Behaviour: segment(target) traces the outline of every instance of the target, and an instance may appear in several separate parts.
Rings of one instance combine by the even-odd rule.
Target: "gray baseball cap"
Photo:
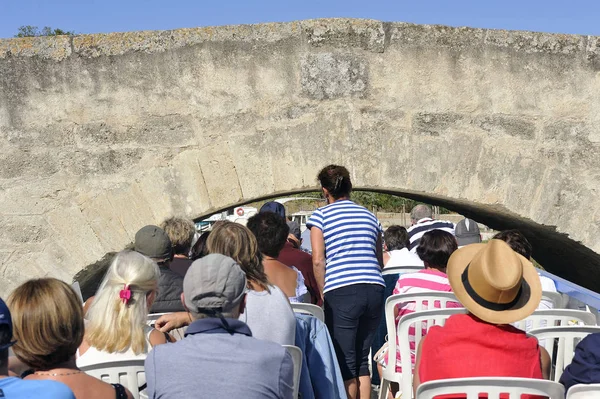
[[[231,258],[220,254],[211,254],[193,262],[184,278],[183,289],[186,307],[193,313],[203,313],[202,310],[209,310],[219,312],[229,312],[239,305],[246,290],[246,277],[240,266]]]
[[[471,219],[465,218],[457,223],[455,230],[455,235],[457,240],[458,246],[464,246],[469,244],[478,243],[482,241],[481,239],[480,230],[477,223]]]
[[[152,225],[147,225],[138,231],[135,236],[134,250],[152,259],[159,260],[170,259],[172,255],[172,246],[171,241],[166,233],[160,227]]]

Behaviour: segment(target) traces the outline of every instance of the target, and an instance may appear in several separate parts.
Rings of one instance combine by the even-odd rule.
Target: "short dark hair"
[[[6,324],[0,324],[0,345],[5,345],[11,342],[12,338],[12,333],[10,327]],[[0,351],[0,368],[8,367],[8,359],[9,349],[7,348]]]
[[[420,258],[431,267],[438,269],[445,269],[447,266],[448,260],[452,254],[458,247],[455,237],[452,234],[442,230],[436,229],[427,232],[421,237],[417,249],[417,253]]]
[[[515,229],[510,230],[505,230],[500,232],[493,236],[493,239],[498,239],[504,241],[516,252],[523,256],[530,261],[532,253],[532,246],[525,236],[519,231]]]
[[[391,225],[384,233],[384,241],[389,251],[395,250],[399,250],[404,248],[408,248],[410,243],[408,234],[406,228],[396,225]]]
[[[274,258],[278,257],[286,242],[289,232],[289,228],[284,218],[279,215],[272,212],[262,212],[255,215],[248,219],[247,226],[249,230],[253,233],[257,240],[259,251],[263,254]]]
[[[191,253],[191,259],[194,260],[200,259],[208,254],[207,243],[208,238],[211,231],[204,231],[200,236],[192,248]]]
[[[348,171],[345,167],[337,165],[328,165],[320,171],[317,178],[323,188],[327,189],[330,195],[335,199],[341,198],[349,195],[352,189],[352,185]]]

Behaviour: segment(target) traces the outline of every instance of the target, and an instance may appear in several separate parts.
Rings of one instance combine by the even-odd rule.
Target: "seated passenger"
[[[498,239],[504,241],[516,252],[531,261],[532,251],[532,246],[525,236],[517,230],[505,230],[494,235],[493,239]],[[553,280],[545,276],[543,276],[538,273],[543,291],[553,292],[557,292],[556,286]],[[545,310],[554,308],[554,303],[549,300],[542,299],[536,310]],[[526,330],[530,330],[529,326]]]
[[[455,251],[449,259],[447,271],[449,282],[456,296],[470,313],[450,316],[443,326],[433,326],[419,344],[414,374],[414,390],[423,382],[449,378],[494,377],[549,378],[550,358],[545,349],[539,346],[536,338],[527,336],[525,332],[510,325],[529,316],[537,307],[541,298],[541,285],[536,270],[530,261],[515,252],[504,241],[493,239],[486,244],[471,244]]]
[[[270,283],[265,273],[261,262],[256,239],[249,229],[240,224],[227,221],[216,223],[207,241],[207,249],[209,253],[216,253],[231,257],[238,263],[247,276],[247,286],[246,305],[245,310],[240,316],[240,320],[248,324],[255,338],[271,341],[283,345],[295,345],[296,320],[287,297],[280,289]],[[156,326],[162,331],[166,331],[188,325],[191,318],[189,314],[184,312],[180,312],[161,316],[156,322]]]
[[[7,301],[12,311],[15,343],[14,352],[19,360],[31,368],[31,373],[24,380],[52,380],[64,383],[72,390],[77,399],[134,398],[121,384],[109,384],[86,374],[77,368],[75,357],[84,335],[83,309],[76,294],[68,284],[53,278],[29,280],[15,289]]]
[[[32,398],[47,399],[76,399],[70,388],[64,384],[54,381],[41,381],[25,380],[9,375],[8,367],[9,349],[16,341],[11,341],[13,336],[12,319],[9,310],[4,301],[0,298],[0,397],[8,399],[28,399]]]
[[[172,244],[168,235],[159,227],[151,225],[147,225],[138,231],[135,236],[134,250],[152,259],[158,264],[160,271],[160,276],[158,284],[158,292],[155,300],[150,310],[150,313],[157,313],[185,311],[180,301],[180,296],[183,291],[183,277],[170,269],[169,266],[173,258]]]
[[[457,243],[453,235],[443,230],[430,230],[421,237],[420,244],[417,248],[417,254],[425,265],[424,269],[414,273],[407,273],[400,275],[395,288],[393,294],[403,294],[431,292],[452,292],[446,273],[447,261],[457,248]],[[395,321],[397,326],[402,316],[412,313],[416,310],[415,302],[407,302],[398,305],[395,310]],[[415,330],[412,326],[409,330],[409,339],[412,365],[415,361]],[[402,372],[400,365],[400,350],[399,346],[396,355],[397,361],[396,372]],[[428,308],[440,308],[440,303],[428,304]],[[463,307],[458,303],[447,303],[447,307]],[[380,363],[379,367],[387,365],[387,353],[385,357]],[[393,385],[392,390],[395,395],[397,385]],[[424,336],[427,331],[423,331]]]
[[[407,230],[410,242],[409,249],[411,252],[416,253],[416,248],[418,247],[420,239],[425,232],[437,229],[443,230],[454,235],[455,233],[455,226],[452,222],[433,219],[433,211],[431,207],[425,204],[418,204],[410,211],[411,225]]]
[[[208,254],[206,247],[206,243],[210,234],[210,231],[204,231],[198,238],[196,242],[195,242],[191,251],[191,257],[192,261],[202,258]]]
[[[409,251],[409,247],[410,243],[408,234],[406,229],[402,226],[392,225],[384,233],[384,254],[383,252],[384,269],[388,267],[409,266],[423,266],[423,262],[417,254]]]
[[[300,227],[296,221],[288,221],[287,224],[290,230],[287,240],[278,257],[279,261],[286,265],[295,267],[301,272],[310,297],[310,303],[322,306],[323,303],[314,273],[312,261],[312,256],[308,253],[300,249],[302,242]]]
[[[145,362],[145,368],[149,397],[162,399],[201,397],[209,398],[282,399],[291,399],[293,395],[293,363],[290,354],[280,345],[254,338],[248,326],[237,318],[244,309],[245,293],[247,285],[245,274],[234,260],[220,254],[210,254],[194,262],[185,276],[182,300],[194,320],[187,330],[185,338],[173,344],[156,346],[148,355]]]
[[[258,248],[262,255],[262,262],[265,272],[271,283],[278,287],[284,292],[291,302],[310,302],[308,291],[304,283],[304,278],[301,272],[293,266],[290,267],[277,260],[277,259],[287,240],[289,229],[284,218],[277,214],[272,212],[262,212],[251,217],[248,221],[247,226],[255,236],[258,243]]]
[[[79,367],[120,359],[145,358],[147,353],[153,346],[167,342],[167,336],[154,328],[147,325],[148,310],[156,297],[157,287],[160,272],[156,263],[150,259],[136,252],[130,251],[124,251],[117,254],[107,272],[91,306],[87,314],[88,321],[83,342],[79,349],[77,363]]]
[[[571,362],[565,369],[561,377],[559,382],[565,386],[565,391],[568,391],[573,385],[580,384],[596,384],[600,383],[600,333],[593,333],[586,337],[576,346],[574,356]]]
[[[482,239],[479,227],[477,223],[471,219],[465,218],[458,222],[455,227],[455,234],[457,242],[459,248],[470,244],[477,243],[481,243]]]
[[[193,261],[190,258],[192,245],[195,237],[196,231],[195,225],[191,220],[182,218],[171,217],[163,222],[160,227],[163,229],[168,236],[172,244],[173,258],[169,265],[170,270],[171,270],[183,277]]]

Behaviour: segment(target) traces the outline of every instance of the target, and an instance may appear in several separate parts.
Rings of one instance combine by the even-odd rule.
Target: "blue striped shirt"
[[[307,228],[319,228],[323,233],[325,244],[325,251],[326,263],[324,292],[354,284],[379,284],[385,286],[380,267],[376,254],[377,240],[383,230],[376,217],[364,207],[360,206],[349,200],[341,200],[317,209],[307,222]]]

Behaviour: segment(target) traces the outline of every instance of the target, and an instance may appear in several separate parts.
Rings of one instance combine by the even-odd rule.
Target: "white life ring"
[[[236,214],[239,216],[243,216],[244,214],[244,209],[240,207],[240,209],[239,207],[236,211]]]

